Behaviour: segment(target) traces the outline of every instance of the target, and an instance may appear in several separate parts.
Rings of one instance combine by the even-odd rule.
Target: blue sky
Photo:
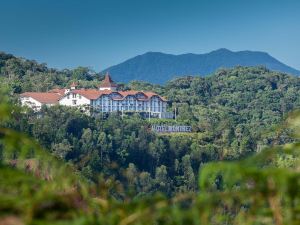
[[[227,48],[235,51],[242,50],[254,50],[265,51],[285,63],[300,70],[300,0],[294,0],[0,0],[0,50],[40,62],[46,62],[49,66],[57,68],[73,68],[79,66],[88,66],[97,71],[121,62],[131,57],[150,51],[157,51],[174,54],[191,53],[205,53],[220,48]]]

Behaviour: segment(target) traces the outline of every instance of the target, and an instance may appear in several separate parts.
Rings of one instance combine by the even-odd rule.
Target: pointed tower
[[[106,90],[115,91],[117,90],[117,86],[113,81],[108,73],[106,73],[105,77],[101,84],[99,86],[99,90]]]

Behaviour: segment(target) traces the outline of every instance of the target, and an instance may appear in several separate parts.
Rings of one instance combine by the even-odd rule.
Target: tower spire
[[[107,90],[116,91],[117,87],[117,86],[114,82],[109,74],[108,70],[105,75],[105,78],[104,79],[99,86],[99,90]]]

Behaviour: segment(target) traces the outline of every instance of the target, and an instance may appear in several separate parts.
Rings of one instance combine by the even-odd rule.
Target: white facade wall
[[[60,99],[59,103],[60,105],[69,106],[74,106],[72,107],[81,106],[90,106],[91,100],[90,100],[83,96],[79,94],[72,93],[68,93],[61,99]]]
[[[26,106],[32,108],[33,110],[38,111],[40,110],[43,104],[40,102],[36,100],[31,97],[22,97],[20,98],[22,106]]]

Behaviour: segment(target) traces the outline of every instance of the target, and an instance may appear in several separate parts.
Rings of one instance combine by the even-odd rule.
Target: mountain
[[[101,72],[109,72],[117,82],[128,82],[132,80],[139,80],[148,81],[154,83],[162,84],[171,79],[178,76],[191,75],[198,75],[205,76],[214,72],[220,68],[231,68],[237,66],[264,66],[271,70],[278,71],[295,75],[300,75],[300,71],[286,65],[264,52],[248,51],[244,51],[234,52],[227,49],[221,49],[205,54],[190,54],[175,55],[156,52],[150,52],[137,56],[117,65],[108,68]]]

